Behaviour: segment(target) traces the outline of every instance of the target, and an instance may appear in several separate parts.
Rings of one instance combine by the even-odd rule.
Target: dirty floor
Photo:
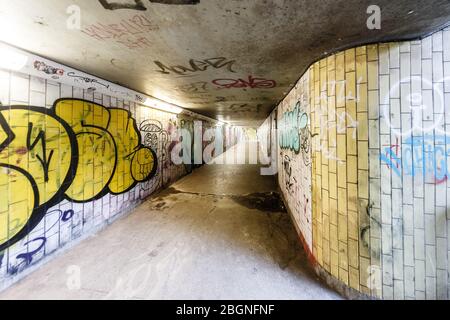
[[[298,242],[295,230],[276,192],[274,178],[270,176],[260,176],[258,165],[205,165],[142,204],[132,213],[50,261],[39,269],[0,294],[0,299],[341,299],[338,295],[319,282],[307,265],[305,255]]]

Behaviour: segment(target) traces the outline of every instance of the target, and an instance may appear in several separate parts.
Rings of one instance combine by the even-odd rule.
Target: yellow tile
[[[359,198],[369,199],[369,174],[367,170],[359,170],[358,173],[358,194]]]
[[[322,165],[322,171],[321,175],[322,181],[322,189],[327,190],[329,189],[328,172],[328,166],[326,165]],[[324,157],[323,157],[321,158],[326,158]],[[328,195],[327,196],[328,198]]]
[[[368,90],[377,90],[378,88],[378,81],[379,77],[378,70],[378,61],[374,61],[372,62],[368,62],[367,67],[368,65]]]
[[[326,91],[327,89],[327,71],[326,67],[321,67],[320,70],[320,87],[321,91]]]
[[[347,157],[347,182],[352,183],[357,183],[358,181],[357,172],[358,174],[357,160],[357,156],[349,155]]]
[[[365,83],[357,83],[357,112],[364,112],[368,111],[367,106],[368,106],[367,95],[368,95],[367,90],[367,84]]]
[[[324,209],[322,217],[322,222],[323,236],[324,240],[330,240],[330,219],[328,213]],[[326,205],[323,206],[324,207],[326,206],[328,209],[328,201],[325,201]]]
[[[335,199],[337,199],[337,177],[336,173],[331,173],[330,171],[329,176],[329,197]]]
[[[356,212],[358,209],[358,192],[357,185],[353,183],[348,183],[347,186],[347,197],[348,201],[347,206],[347,210],[351,210]]]
[[[359,46],[361,47],[357,47],[355,50],[356,52],[356,56],[363,55],[367,54],[366,53],[366,46]]]
[[[370,268],[371,262],[370,264],[370,259],[364,258],[365,257],[360,257],[360,282],[361,286],[365,286],[366,287],[370,286],[369,280],[370,274]]]
[[[331,147],[336,147],[336,121],[328,121],[328,146]]]
[[[337,225],[333,224],[331,224],[329,225],[330,233],[330,249],[335,251],[338,252],[338,230]],[[337,265],[337,260],[336,263]]]
[[[330,268],[330,257],[329,242],[328,240],[324,240],[323,245],[322,252],[324,268],[329,272],[331,271]]]
[[[348,235],[349,239],[354,239],[352,240],[358,241],[359,237],[359,224],[358,213],[355,211],[350,210],[350,208],[349,207],[348,214]]]
[[[346,116],[342,118],[345,119],[346,123],[346,126],[349,128],[356,128],[357,126],[357,118],[356,101],[354,100],[347,100],[346,105]]]
[[[327,71],[331,71],[335,69],[335,56],[334,54],[328,57],[327,58]]]
[[[338,221],[337,216],[338,212],[337,211],[337,199],[334,199],[330,198],[329,203],[329,211],[330,223],[335,225],[337,226]],[[336,234],[337,236],[337,233]]]
[[[368,120],[367,113],[363,112],[361,112],[357,114],[357,120],[358,124],[357,129],[358,140],[363,140],[367,141],[368,139]]]
[[[347,213],[345,214],[340,214],[339,212],[338,217],[338,237],[339,241],[342,241],[346,243],[348,239],[348,220]]]
[[[358,141],[358,169],[368,170],[368,141]]]
[[[347,170],[346,162],[338,162],[337,165],[337,174],[338,180],[337,178],[338,188],[346,188],[347,186]]]
[[[337,249],[336,250],[336,251],[331,250],[330,255],[331,273],[334,277],[338,278],[339,274],[339,259]],[[337,241],[336,243],[336,247],[338,245]]]
[[[367,83],[367,66],[366,55],[360,55],[356,57],[356,79],[357,83]]]
[[[348,253],[347,242],[339,241],[339,267],[345,270],[348,270]]]
[[[351,267],[349,269],[349,286],[354,289],[357,290],[361,289],[360,288],[359,281],[359,270],[355,268]]]
[[[367,57],[368,61],[374,61],[378,60],[378,45],[374,44],[376,45],[368,45],[367,48]]]
[[[330,131],[330,127],[331,129],[336,129],[330,126],[332,122],[333,124],[336,120],[336,111],[335,113],[336,107],[336,98],[335,96],[332,96],[328,97],[328,118],[329,126],[328,131]]]
[[[336,145],[337,151],[337,157],[342,160],[346,159],[347,152],[346,147],[347,149],[346,136],[347,135],[342,134],[338,134],[337,137],[337,147]]]
[[[345,80],[345,58],[344,53],[339,53],[337,54],[336,55],[336,81],[343,80]]]
[[[347,134],[346,138],[347,142],[347,154],[350,155],[357,155],[357,138],[356,140],[357,133],[357,129],[355,128],[347,128]]]
[[[327,83],[328,85],[327,92],[328,96],[335,96],[336,94],[336,83],[335,72],[336,71],[332,70],[328,72],[328,79]]]
[[[346,74],[345,91],[346,101],[352,100],[356,100],[356,93],[357,95],[356,88],[356,74],[353,70],[353,72],[347,72]]]
[[[345,81],[343,80],[338,80],[340,81],[336,81],[336,106],[337,108],[341,108],[345,107],[346,102],[345,89]]]
[[[346,189],[344,188],[338,188],[338,197],[337,201],[338,205],[338,213],[340,214],[347,215],[347,200]]]
[[[355,70],[355,49],[353,48],[345,51],[345,70],[346,72]]]
[[[337,161],[335,160],[336,158],[336,147],[329,147],[327,151],[330,158],[328,162],[329,166],[329,172],[332,173],[336,174],[337,172]]]
[[[319,78],[320,62],[319,60],[318,62],[314,63],[312,67],[313,67],[314,75],[316,82]]]
[[[360,286],[359,291],[366,295],[370,296],[371,295],[371,291],[368,287],[361,285]]]
[[[344,284],[348,285],[349,284],[348,281],[348,271],[344,269],[343,270],[340,266],[339,271],[339,280],[341,280]]]

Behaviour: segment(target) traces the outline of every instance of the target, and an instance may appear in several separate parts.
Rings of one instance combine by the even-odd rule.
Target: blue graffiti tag
[[[430,174],[434,176],[436,180],[446,179],[449,174],[447,166],[447,156],[450,156],[450,147],[447,152],[447,139],[450,143],[450,136],[442,135],[426,135],[422,136],[413,136],[408,138],[402,143],[401,152],[394,152],[392,146],[384,147],[384,153],[380,154],[380,160],[384,163],[397,175],[415,176],[419,174],[425,175]]]
[[[282,149],[288,149],[295,152],[297,155],[300,151],[301,147],[301,135],[300,130],[306,129],[309,121],[308,115],[300,110],[300,102],[297,102],[296,105],[292,111],[285,112],[279,121],[279,144]]]

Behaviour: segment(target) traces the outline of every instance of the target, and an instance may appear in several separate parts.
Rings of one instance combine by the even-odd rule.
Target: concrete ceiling
[[[235,124],[258,125],[290,89],[309,65],[319,58],[333,51],[363,43],[414,38],[430,33],[450,21],[450,1],[445,0],[265,0],[40,0],[0,0],[0,40],[56,61],[206,115]],[[367,7],[376,3],[381,9],[381,30],[369,30],[366,25]],[[80,30],[72,23],[73,4],[80,8]]]

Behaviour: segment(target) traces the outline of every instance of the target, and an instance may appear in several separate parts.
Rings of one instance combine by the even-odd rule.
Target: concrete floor
[[[142,204],[132,213],[45,264],[39,269],[0,294],[0,299],[340,299],[340,296],[319,282],[307,265],[305,255],[299,243],[293,226],[287,213],[282,211],[279,199],[274,192],[276,187],[273,177],[260,175],[258,165],[205,165]],[[76,276],[79,269],[79,287]]]

